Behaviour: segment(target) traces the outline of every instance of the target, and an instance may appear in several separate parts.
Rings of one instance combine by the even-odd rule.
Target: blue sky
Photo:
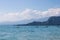
[[[34,21],[46,21],[47,19],[48,18],[52,16],[60,16],[60,0],[0,0],[0,23],[5,22],[5,23],[8,22],[6,23],[11,22],[16,22],[19,23],[17,22],[22,23],[26,23]]]
[[[60,7],[60,0],[0,0],[0,11],[3,12],[16,12],[22,10],[26,8],[39,10],[46,10],[50,8],[56,8]]]

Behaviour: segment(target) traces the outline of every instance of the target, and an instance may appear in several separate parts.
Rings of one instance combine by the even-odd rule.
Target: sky
[[[19,23],[17,22],[22,23],[28,23],[34,21],[46,21],[48,17],[53,16],[60,16],[60,0],[0,0],[0,23],[4,23],[5,21],[5,23],[12,22],[12,23],[16,22]]]

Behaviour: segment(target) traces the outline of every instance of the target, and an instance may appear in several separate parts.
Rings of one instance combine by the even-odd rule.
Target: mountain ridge
[[[46,21],[42,22],[40,22],[34,21],[30,23],[26,24],[17,24],[17,26],[29,26],[33,25],[31,26],[38,25],[60,25],[60,16],[53,16],[51,17]]]

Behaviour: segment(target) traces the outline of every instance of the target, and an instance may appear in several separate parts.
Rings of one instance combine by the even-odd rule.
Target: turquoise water
[[[60,40],[60,27],[56,26],[47,26],[49,27],[45,26],[0,26],[0,40]]]

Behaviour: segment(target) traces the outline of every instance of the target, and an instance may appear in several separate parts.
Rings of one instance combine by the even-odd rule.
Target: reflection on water
[[[60,40],[60,28],[56,26],[0,26],[0,40]]]

